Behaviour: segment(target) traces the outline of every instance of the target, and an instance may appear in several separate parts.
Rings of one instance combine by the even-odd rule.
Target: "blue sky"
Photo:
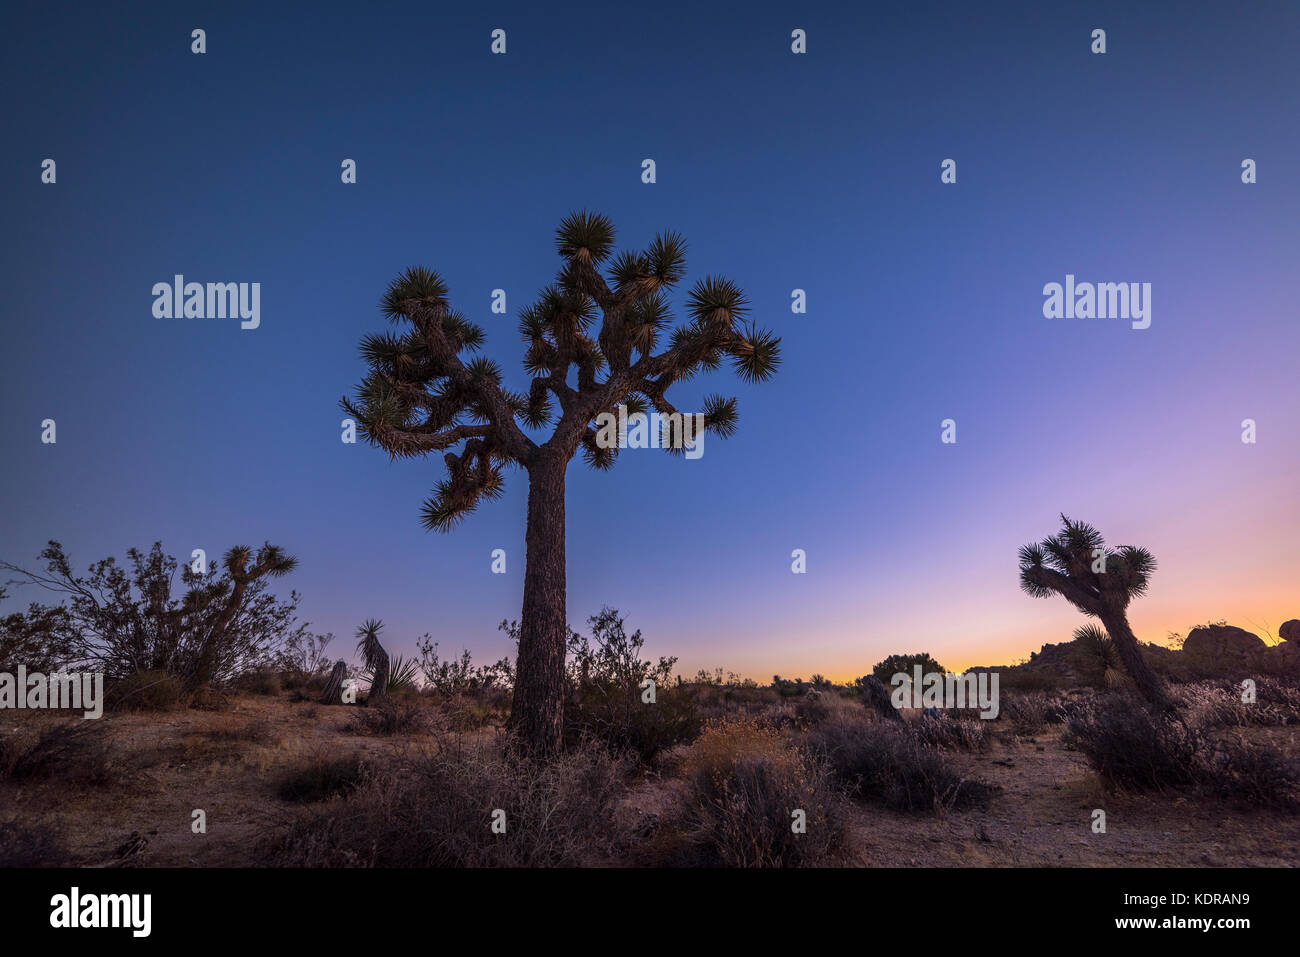
[[[299,556],[303,616],[344,640],[364,617],[383,617],[396,650],[408,652],[420,633],[491,660],[508,650],[494,625],[519,613],[523,565],[524,476],[449,536],[422,531],[418,509],[443,470],[439,460],[392,463],[378,450],[340,443],[338,400],[362,375],[357,339],[387,326],[375,306],[388,281],[414,263],[439,270],[457,307],[488,330],[486,352],[524,383],[514,317],[555,271],[554,229],[566,213],[587,207],[612,217],[622,246],[642,247],[664,228],[688,238],[687,281],[721,272],[746,289],[757,321],[784,337],[784,366],[775,381],[749,387],[724,372],[675,387],[678,407],[692,410],[707,391],[740,396],[740,432],[693,462],[629,452],[608,475],[571,465],[568,492],[569,617],[575,626],[605,603],[620,608],[654,654],[679,654],[684,670],[719,665],[749,674],[859,674],[890,652],[926,649],[951,665],[1016,659],[1080,623],[1064,602],[1032,601],[1016,589],[1015,547],[1054,531],[1058,511],[1095,522],[1113,541],[1148,544],[1162,563],[1150,597],[1133,607],[1138,636],[1151,641],[1204,620],[1295,617],[1298,327],[1295,300],[1300,9],[1296,4],[994,4],[756,4],[728,11],[683,4],[645,8],[494,6],[489,14],[416,4],[5,6],[0,74],[7,140],[0,167],[6,227],[0,558],[32,563],[46,539],[61,539],[79,565],[160,539],[175,555],[271,540]],[[178,272],[193,280],[262,283],[262,327],[244,332],[232,321],[155,319],[150,288]],[[1044,319],[1041,288],[1065,278],[1153,283],[1153,326],[1137,332],[1121,321]],[[1107,29],[1108,53],[1089,53],[1092,28]],[[1242,158],[1257,159],[1259,183],[1240,183]],[[940,184],[939,162],[957,159],[958,183]],[[941,419],[958,421],[957,444],[939,443]],[[507,549],[508,574],[490,574],[492,549]],[[509,315],[490,313],[492,289],[506,289]],[[790,573],[791,549],[808,551],[808,574]],[[1239,441],[1244,417],[1260,423],[1257,445]],[[507,55],[491,56],[489,33],[507,30]],[[57,445],[39,443],[43,418],[58,422]],[[790,53],[792,29],[807,30],[808,54]],[[808,314],[790,313],[793,288],[807,290]],[[342,159],[358,161],[358,183],[340,183]],[[194,27],[207,30],[207,54],[189,52]],[[40,183],[44,158],[57,160],[57,184]],[[657,161],[656,184],[639,179],[645,157]]]

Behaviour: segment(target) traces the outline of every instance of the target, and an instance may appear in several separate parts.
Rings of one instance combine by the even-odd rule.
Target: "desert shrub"
[[[813,690],[800,697],[789,699],[776,711],[769,709],[756,713],[760,720],[769,720],[768,715],[777,719],[781,726],[789,726],[786,715],[793,716],[793,726],[809,727],[842,715],[857,716],[863,712],[864,704],[854,692],[832,690]]]
[[[1205,681],[1182,685],[1172,689],[1172,694],[1183,704],[1189,721],[1206,730],[1225,727],[1262,726],[1282,726],[1300,723],[1300,690],[1275,678],[1261,677],[1256,680],[1256,700],[1251,703],[1243,702],[1241,685],[1230,680]]]
[[[936,716],[926,716],[911,726],[912,733],[921,744],[928,747],[970,751],[981,751],[987,744],[986,721],[977,717],[960,716],[955,718],[943,712]]]
[[[77,658],[81,650],[81,644],[65,609],[60,606],[49,607],[33,602],[27,612],[16,612],[0,617],[0,672],[14,673],[20,664],[25,666],[29,672],[49,673]],[[0,601],[6,597],[6,589],[0,585]]]
[[[787,698],[805,695],[811,686],[800,678],[786,679],[779,675],[774,675],[771,687],[783,698]]]
[[[851,795],[895,810],[940,812],[944,810],[986,806],[994,788],[982,782],[965,778],[951,767],[948,757],[936,748],[923,742],[911,726],[900,722],[872,721],[864,717],[830,722],[809,732],[807,739],[811,750],[824,758],[838,779]]]
[[[1153,713],[1128,694],[1099,695],[1090,706],[1072,715],[1067,724],[1067,741],[1079,749],[1107,783],[1140,790],[1186,786],[1198,782],[1198,766],[1203,759],[1207,744],[1201,732],[1185,722]]]
[[[282,677],[283,686],[290,691],[289,701],[293,703],[309,702],[318,703],[323,695],[329,677],[311,676],[300,681],[295,677],[291,676],[287,681]]]
[[[224,712],[233,710],[235,706],[232,695],[225,689],[214,688],[210,685],[198,688],[188,694],[181,697],[188,702],[189,708],[197,710],[213,712]]]
[[[702,723],[689,688],[668,687],[657,691],[655,703],[643,702],[641,689],[590,680],[574,690],[564,710],[564,731],[566,742],[572,744],[585,737],[597,739],[616,750],[630,752],[647,765],[664,750],[693,739],[698,735]]]
[[[701,725],[692,687],[671,682],[671,672],[677,658],[661,657],[657,663],[641,658],[644,641],[639,630],[629,635],[617,610],[606,607],[588,619],[591,638],[570,630],[566,658],[568,694],[564,715],[566,742],[571,744],[584,738],[593,738],[620,752],[629,751],[646,764],[663,750],[696,737]],[[656,701],[649,703],[642,698],[653,682]]]
[[[205,738],[216,743],[270,743],[274,738],[269,725],[263,721],[252,721],[245,723],[227,727],[211,728],[203,732]]]
[[[263,846],[269,863],[293,866],[367,866],[406,867],[501,866],[507,867],[570,866],[611,863],[619,842],[614,809],[630,764],[596,742],[587,742],[549,761],[534,760],[500,742],[471,744],[449,739],[428,755],[403,770],[378,773],[346,799],[342,808],[302,817],[285,834]],[[492,832],[493,810],[504,810],[505,833]]]
[[[33,738],[13,733],[0,741],[0,776],[20,780],[57,777],[95,786],[105,786],[117,783],[120,777],[118,765],[101,723],[83,720],[45,726]]]
[[[701,686],[710,686],[731,691],[739,689],[754,690],[759,690],[759,686],[754,679],[742,676],[735,672],[728,671],[721,667],[716,667],[711,671],[703,668],[699,669],[693,679],[688,680],[690,684]],[[680,685],[684,680],[680,675],[677,680]]]
[[[896,674],[901,673],[906,674],[910,681],[914,676],[914,666],[921,665],[923,676],[933,673],[946,674],[946,669],[926,652],[912,654],[894,654],[877,663],[873,668],[872,673],[874,677],[887,687],[891,687],[891,681]]]
[[[318,802],[353,791],[361,784],[368,772],[367,767],[358,755],[334,756],[318,752],[310,757],[305,763],[282,774],[276,786],[277,795],[281,800],[291,803]]]
[[[29,824],[16,820],[0,822],[0,869],[70,866],[73,862],[59,835],[47,826]]]
[[[165,711],[178,707],[185,696],[181,679],[162,670],[136,672],[113,683],[107,694],[109,705],[115,710],[138,711]]]
[[[284,671],[279,674],[282,689],[291,693],[291,700],[314,700],[319,697],[324,688],[327,677],[295,671]]]
[[[0,560],[0,570],[17,574],[16,583],[37,585],[63,602],[53,607],[34,604],[21,621],[7,618],[0,625],[3,632],[51,643],[50,655],[91,661],[111,679],[126,678],[140,671],[161,671],[183,678],[190,688],[211,682],[222,683],[253,668],[273,665],[280,650],[306,634],[306,625],[296,622],[297,593],[282,601],[269,592],[269,577],[286,574],[297,562],[269,543],[257,551],[237,546],[203,572],[166,554],[157,541],[148,552],[129,548],[125,564],[110,556],[91,565],[85,576],[73,571],[71,560],[58,542],[52,540],[39,556],[45,563],[43,571],[32,571]],[[0,639],[0,651],[9,642]]]
[[[817,724],[829,717],[834,707],[834,701],[830,694],[817,690],[811,690],[802,696],[794,699],[792,709],[796,722],[805,725]]]
[[[283,689],[292,691],[301,689],[314,682],[320,682],[322,687],[333,664],[326,647],[335,639],[333,634],[318,635],[308,631],[305,627],[296,629],[287,635],[273,658],[274,665],[278,669]]]
[[[385,696],[363,708],[355,709],[353,716],[344,728],[345,732],[389,736],[403,734],[419,734],[428,731],[433,726],[430,712],[415,699]]]
[[[424,678],[423,693],[439,703],[451,729],[464,731],[473,730],[487,726],[507,713],[514,679],[514,663],[506,656],[491,665],[474,665],[468,649],[463,650],[459,658],[441,659],[438,653],[438,645],[427,633],[416,642],[420,656],[417,665]],[[498,626],[514,641],[518,641],[518,622],[502,622]]]
[[[1063,723],[1066,718],[1066,710],[1058,697],[1039,691],[1030,691],[1001,697],[999,717],[1008,720],[1017,734],[1033,734],[1042,730],[1046,725]]]
[[[690,682],[683,685],[690,693],[702,723],[712,720],[743,713],[751,715],[771,714],[776,712],[787,713],[793,721],[793,703],[771,687],[718,685]]]
[[[738,715],[750,715],[762,726],[782,730],[792,730],[797,728],[804,719],[800,718],[795,700],[783,700],[779,703],[765,705],[755,708],[743,708],[732,711],[722,710],[701,719],[706,721]]]
[[[1220,743],[1212,761],[1208,785],[1219,797],[1236,799],[1252,805],[1276,807],[1287,810],[1300,810],[1300,760],[1286,755],[1274,748],[1240,741]]]
[[[710,866],[749,867],[812,866],[837,862],[844,857],[848,830],[842,800],[823,761],[800,750],[788,738],[748,717],[742,716],[709,724],[683,759],[687,788],[678,826],[683,837],[682,850],[692,859],[688,862]],[[795,811],[804,812],[805,832],[794,833]]]
[[[474,666],[469,649],[464,649],[459,658],[441,659],[438,653],[438,644],[426,634],[416,641],[420,657],[416,665],[423,674],[427,687],[446,698],[452,698],[494,689],[507,690],[513,686],[514,670],[513,662],[503,657],[494,664]],[[517,641],[518,624],[503,622],[498,627]]]
[[[1265,744],[1248,742],[1241,738],[1214,737],[1195,724],[1196,714],[1164,714],[1151,711],[1136,698],[1115,694],[1097,697],[1089,707],[1072,716],[1067,723],[1067,739],[1086,755],[1091,765],[1108,784],[1139,790],[1193,789],[1251,804],[1300,808],[1300,762]]]
[[[446,696],[429,689],[421,693],[424,700],[429,703],[443,725],[453,731],[474,731],[502,722],[508,717],[510,704],[509,693],[503,689],[481,690],[450,696]]]
[[[1265,706],[1255,713],[1254,724],[1291,725],[1300,724],[1300,689],[1295,680],[1280,679],[1275,677],[1261,677],[1257,679],[1257,703]],[[1241,689],[1238,685],[1235,690],[1239,694]]]
[[[282,685],[279,675],[273,672],[264,670],[257,670],[242,676],[236,681],[236,686],[241,690],[254,694],[268,696],[277,696],[281,693]]]
[[[669,686],[676,657],[660,657],[657,663],[641,659],[644,641],[639,630],[629,635],[625,631],[624,620],[615,608],[603,607],[599,613],[588,618],[591,638],[570,629],[567,641],[566,667],[571,685],[579,688],[588,683],[614,685],[619,687],[640,689],[644,681],[651,680],[661,689]]]
[[[886,685],[873,675],[865,675],[854,680],[852,689],[857,698],[874,714],[887,720],[901,720],[901,716]]]

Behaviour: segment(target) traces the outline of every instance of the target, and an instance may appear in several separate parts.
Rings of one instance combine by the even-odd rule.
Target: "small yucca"
[[[1073,636],[1087,662],[1089,671],[1096,676],[1101,684],[1108,688],[1117,688],[1127,683],[1127,676],[1117,649],[1112,641],[1100,627],[1090,623],[1076,629]]]

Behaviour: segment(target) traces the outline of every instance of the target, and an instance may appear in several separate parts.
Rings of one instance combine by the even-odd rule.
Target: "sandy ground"
[[[93,866],[111,863],[134,833],[147,838],[147,845],[129,857],[130,864],[146,866],[233,866],[257,863],[256,844],[287,824],[297,810],[277,797],[278,777],[318,755],[362,754],[386,762],[430,746],[430,738],[378,737],[346,732],[353,711],[278,698],[240,694],[225,711],[178,710],[159,714],[117,714],[103,718],[119,780],[103,786],[57,777],[32,781],[0,780],[0,817],[49,827],[60,834],[77,862]],[[867,805],[852,806],[852,861],[863,866],[977,867],[988,866],[1300,866],[1300,817],[1172,794],[1106,794],[1080,754],[1063,746],[1059,725],[1033,736],[1000,732],[986,753],[952,752],[952,758],[967,774],[1000,786],[988,809],[933,816],[891,812]],[[663,813],[680,782],[651,777],[630,785],[624,807],[630,818]],[[6,712],[0,720],[0,735],[30,733],[52,717],[45,713]],[[1272,741],[1293,753],[1300,747],[1300,727],[1250,729],[1248,736]],[[1098,807],[1106,812],[1106,834],[1092,832],[1092,814]],[[191,832],[193,810],[206,812],[207,834]]]

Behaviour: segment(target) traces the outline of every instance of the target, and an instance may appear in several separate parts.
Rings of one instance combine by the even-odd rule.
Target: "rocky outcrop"
[[[1280,643],[1270,646],[1255,634],[1235,626],[1212,624],[1192,627],[1180,650],[1149,643],[1140,643],[1142,654],[1152,668],[1168,680],[1183,681],[1213,676],[1244,676],[1254,672],[1278,674],[1300,674],[1300,620],[1289,620],[1278,629]],[[1026,661],[1014,666],[990,667],[970,667],[967,671],[998,671],[1008,683],[1019,678],[1038,681],[1045,686],[1066,688],[1087,683],[1092,670],[1089,658],[1077,641],[1045,645]]]
[[[1196,627],[1189,632],[1183,644],[1183,653],[1193,665],[1199,668],[1218,671],[1249,668],[1260,660],[1267,646],[1264,641],[1254,634],[1235,626],[1210,624]]]

